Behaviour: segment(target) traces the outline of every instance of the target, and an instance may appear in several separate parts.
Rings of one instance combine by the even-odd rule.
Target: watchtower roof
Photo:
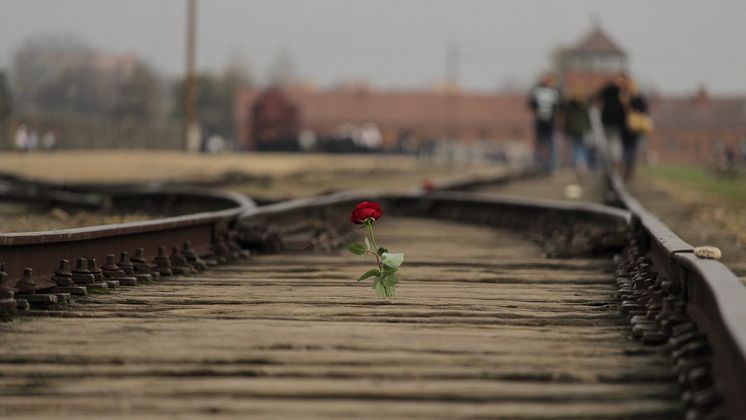
[[[594,53],[602,53],[626,55],[625,51],[616,44],[600,27],[596,26],[593,30],[574,47],[569,50],[572,53],[579,53],[583,54]]]

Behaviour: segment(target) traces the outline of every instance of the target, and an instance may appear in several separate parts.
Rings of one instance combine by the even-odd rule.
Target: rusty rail
[[[532,217],[527,211],[548,215],[554,215],[589,221],[597,220],[607,222],[620,223],[626,226],[631,222],[632,215],[626,210],[600,204],[514,197],[500,197],[478,196],[455,191],[432,192],[418,191],[407,194],[381,194],[374,191],[354,191],[337,193],[324,196],[295,199],[260,207],[249,208],[241,215],[240,222],[272,215],[282,215],[298,217],[301,212],[307,220],[316,217],[330,217],[323,210],[340,208],[347,212],[350,204],[355,204],[362,200],[376,200],[388,206],[398,214],[406,216],[413,212],[422,211],[420,217],[438,217],[436,207],[483,208],[489,211],[504,210],[517,214],[526,214],[527,220]],[[501,226],[515,226],[504,220],[495,220]],[[421,209],[424,204],[426,210]]]
[[[608,181],[617,205],[631,211],[635,248],[627,252],[627,269],[620,281],[622,295],[627,297],[627,306],[633,318],[633,326],[652,339],[667,338],[679,371],[679,381],[684,391],[683,400],[688,408],[688,418],[719,418],[723,416],[734,419],[741,418],[746,412],[746,318],[746,289],[733,272],[720,262],[696,257],[693,252],[695,248],[681,239],[639,203],[626,189],[618,176],[610,176]],[[652,267],[634,268],[641,258],[649,258]],[[655,317],[662,312],[667,313],[669,322]]]
[[[235,225],[239,215],[255,205],[250,199],[238,194],[195,188],[169,188],[165,190],[152,186],[123,188],[111,194],[105,201],[130,208],[163,206],[165,202],[181,208],[177,215],[144,221],[48,231],[0,234],[0,262],[4,263],[3,277],[5,287],[25,295],[52,289],[51,294],[61,294],[66,290],[78,290],[62,287],[54,278],[63,272],[63,278],[76,273],[75,268],[87,279],[89,266],[97,275],[93,284],[102,284],[98,271],[110,255],[115,254],[127,268],[115,278],[134,274],[129,257],[137,254],[137,258],[146,269],[141,274],[150,275],[148,268],[159,271],[154,265],[154,260],[165,257],[168,261],[167,265],[188,256],[202,258],[221,259],[232,251]],[[61,265],[64,260],[72,263],[72,267]],[[84,267],[74,267],[82,258]],[[67,282],[67,286],[73,286],[75,282]],[[6,288],[0,295],[8,293]]]
[[[346,222],[350,207],[363,199],[379,201],[387,212],[391,211],[398,216],[407,216],[452,219],[461,222],[518,230],[532,235],[538,240],[556,244],[555,248],[549,247],[552,254],[563,256],[589,254],[608,254],[620,251],[624,246],[631,215],[626,211],[598,204],[500,197],[475,196],[465,193],[446,191],[419,191],[401,195],[354,192],[339,193],[321,197],[300,199],[249,209],[240,218],[240,240],[246,247],[252,247],[269,238],[276,239],[282,226],[297,223],[298,220],[325,221],[332,225]],[[573,238],[580,239],[570,243]]]

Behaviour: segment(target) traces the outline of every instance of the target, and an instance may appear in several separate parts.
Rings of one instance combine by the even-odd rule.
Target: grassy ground
[[[676,203],[681,203],[691,208],[694,215],[707,222],[714,222],[736,236],[739,245],[746,246],[746,179],[742,176],[730,176],[720,175],[706,168],[691,166],[651,166],[644,168],[641,172],[641,180],[650,182],[654,188],[662,190]]]
[[[746,203],[746,177],[719,175],[707,168],[692,166],[677,166],[673,165],[667,166],[659,165],[643,167],[641,173],[642,178],[652,180],[660,184],[679,185],[691,190],[696,194],[700,194],[738,203]]]
[[[632,192],[643,204],[686,241],[693,245],[716,245],[724,252],[723,260],[746,281],[746,178],[720,176],[704,168],[689,166],[656,166],[641,168],[640,175],[630,186]]]

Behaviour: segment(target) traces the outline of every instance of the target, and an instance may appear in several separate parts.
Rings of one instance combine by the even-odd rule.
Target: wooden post
[[[193,136],[198,133],[198,128],[196,102],[195,59],[196,33],[196,0],[187,0],[187,28],[186,63],[185,94],[185,105],[184,148],[190,150]]]

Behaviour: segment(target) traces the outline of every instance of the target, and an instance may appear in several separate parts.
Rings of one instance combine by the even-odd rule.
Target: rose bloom
[[[352,212],[350,219],[351,222],[357,224],[363,224],[366,219],[371,218],[375,220],[379,219],[382,215],[382,211],[380,206],[378,203],[374,202],[363,201],[355,206]]]

